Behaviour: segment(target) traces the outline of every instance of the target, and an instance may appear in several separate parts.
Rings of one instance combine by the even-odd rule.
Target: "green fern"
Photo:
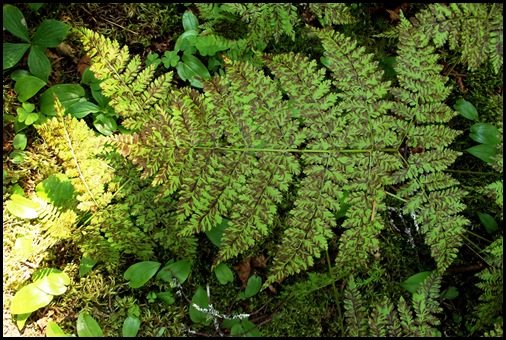
[[[460,237],[467,220],[457,215],[464,207],[459,200],[465,193],[451,177],[443,172],[459,154],[447,147],[460,134],[445,125],[456,113],[443,103],[449,92],[436,64],[437,57],[427,38],[403,18],[398,61],[399,86],[394,88],[390,83],[381,81],[382,73],[373,57],[349,38],[330,30],[313,30],[324,45],[332,80],[326,79],[326,70],[318,68],[316,62],[297,54],[259,55],[260,59],[274,75],[274,79],[247,62],[226,61],[226,73],[203,82],[203,94],[187,88],[175,89],[170,87],[167,74],[153,81],[153,68],[141,70],[137,57],[131,59],[116,45],[86,29],[78,30],[93,60],[92,70],[102,79],[103,92],[112,98],[111,105],[124,120],[125,126],[135,129],[135,133],[112,136],[110,140],[142,173],[142,177],[159,189],[158,199],[175,197],[173,230],[181,237],[191,237],[219,225],[226,218],[228,222],[214,266],[243,254],[272,235],[275,218],[290,186],[297,184],[297,193],[278,247],[273,254],[272,269],[264,286],[308,269],[327,247],[338,226],[334,214],[341,209],[340,200],[349,205],[344,223],[340,228],[339,251],[336,262],[340,277],[345,277],[381,256],[378,235],[386,226],[380,213],[386,209],[386,185],[403,184],[399,194],[406,203],[404,211],[416,218],[441,272],[451,264],[460,244]],[[419,151],[403,157],[398,151],[402,144]],[[114,64],[107,62],[106,55],[116,57]],[[390,92],[396,101],[386,99]],[[141,95],[141,89],[148,89],[145,96]]]

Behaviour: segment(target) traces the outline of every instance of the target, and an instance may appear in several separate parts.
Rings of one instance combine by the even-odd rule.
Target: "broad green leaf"
[[[66,334],[59,326],[56,322],[50,321],[49,321],[46,327],[46,337],[71,337],[71,335],[70,334]]]
[[[53,295],[43,292],[32,283],[25,286],[18,291],[14,296],[11,302],[11,314],[21,314],[30,313],[49,304],[53,300]]]
[[[93,122],[94,125],[97,130],[101,133],[106,136],[110,136],[111,135],[117,130],[117,126],[116,122],[114,118],[108,117],[103,114],[98,114],[95,118]]]
[[[22,151],[18,150],[15,150],[11,152],[9,156],[14,164],[20,164],[24,163],[29,155],[27,152]]]
[[[221,240],[223,233],[228,226],[229,219],[223,218],[221,222],[209,230],[205,230],[205,234],[209,239],[215,246],[220,247],[221,243]]]
[[[497,128],[493,125],[489,123],[476,123],[470,127],[470,138],[477,142],[484,144],[495,145],[501,142],[500,137],[499,139],[500,134]]]
[[[69,285],[70,283],[70,278],[67,274],[60,270],[55,268],[44,268],[37,270],[33,273],[32,278],[32,280],[35,282],[42,279],[46,277],[48,278],[50,282],[52,282],[63,285]]]
[[[487,163],[490,163],[495,161],[491,158],[491,157],[497,154],[498,151],[495,145],[481,144],[480,144],[467,149],[466,150],[466,151]]]
[[[122,330],[122,336],[125,337],[136,337],[140,326],[140,322],[139,318],[131,316],[127,316],[127,317],[124,322]]]
[[[161,263],[152,261],[143,261],[130,266],[124,273],[124,279],[128,281],[131,288],[137,288],[141,287],[154,276],[157,271],[161,265]]]
[[[48,81],[49,75],[51,72],[51,64],[48,58],[45,53],[45,48],[40,47],[36,45],[32,45],[28,57],[28,66],[31,73],[35,76],[46,82]]]
[[[16,81],[14,88],[14,90],[18,95],[18,100],[22,102],[26,101],[32,97],[41,89],[46,85],[46,82],[42,80],[37,77],[31,76],[25,76]]]
[[[490,215],[486,213],[477,212],[478,215],[481,222],[485,228],[488,233],[491,234],[496,231],[498,230],[498,225],[494,218]]]
[[[456,101],[456,102],[453,107],[457,111],[464,117],[471,120],[476,120],[478,117],[478,113],[476,109],[473,104],[462,98],[461,98]]]
[[[172,280],[172,277],[175,277],[178,281],[181,284],[185,282],[189,275],[191,270],[191,263],[185,260],[181,260],[174,263],[168,262],[160,271],[157,275],[157,278],[169,282]]]
[[[30,42],[29,34],[28,30],[26,26],[26,21],[21,11],[16,7],[8,4],[3,6],[3,27],[8,31],[17,37],[18,37],[27,42]]]
[[[80,313],[78,317],[77,324],[77,333],[79,337],[103,337],[103,333],[97,321],[93,317],[86,313]]]
[[[196,16],[190,11],[186,10],[183,15],[182,21],[183,25],[185,31],[192,31],[190,30],[198,31],[198,20]]]
[[[100,107],[88,101],[81,101],[71,105],[71,106],[67,108],[66,112],[78,119],[84,118],[86,116],[91,113],[96,113],[100,111]]]
[[[9,201],[7,201],[6,206],[7,210],[13,215],[20,218],[24,218],[31,219],[38,218],[38,212],[40,208],[40,204],[17,194],[12,194]]]
[[[27,138],[25,134],[23,133],[19,133],[17,134],[16,134],[13,140],[13,147],[18,150],[23,150],[26,148],[27,144]]]
[[[199,286],[196,291],[192,299],[192,304],[189,310],[190,318],[193,322],[197,323],[201,323],[208,326],[211,322],[211,320],[207,314],[203,312],[196,309],[193,305],[194,304],[198,306],[203,309],[209,309],[209,302],[208,297],[204,289]]]
[[[3,43],[3,70],[10,68],[14,66],[19,62],[26,52],[31,45],[24,43]]]
[[[89,257],[85,255],[84,254],[80,262],[78,277],[82,277],[88,273],[98,261],[99,260],[94,260]]]
[[[406,280],[401,283],[400,282],[400,286],[409,292],[414,293],[415,293],[418,288],[432,272],[433,271],[424,271],[411,276]]]
[[[156,293],[156,297],[163,301],[165,303],[169,305],[172,305],[175,301],[175,299],[173,295],[170,291],[168,291],[164,292]]]
[[[45,19],[40,25],[37,29],[32,38],[32,44],[40,46],[42,48],[53,48],[59,45],[65,38],[71,26],[57,20],[51,19]]]
[[[233,319],[227,319],[223,320],[222,325],[221,323],[222,328],[229,329],[230,329],[235,325],[240,322],[241,319],[237,318]]]
[[[252,275],[248,280],[247,285],[245,291],[240,293],[238,297],[241,299],[246,299],[255,295],[260,291],[262,284],[262,278],[256,275]]]
[[[54,108],[54,102],[53,93],[55,94],[63,106],[66,108],[77,102],[83,97],[85,96],[85,92],[84,88],[78,85],[72,84],[59,84],[51,87],[42,94],[39,99],[40,105],[40,111],[45,114],[49,116],[55,116],[56,112]]]
[[[39,280],[33,282],[34,285],[39,289],[48,294],[55,295],[61,295],[65,293],[67,289],[66,285],[61,282],[61,280],[60,280],[53,275],[48,275],[50,276],[45,276]]]
[[[24,260],[28,259],[31,255],[33,250],[33,243],[34,239],[32,235],[31,234],[27,234],[16,238],[16,239],[13,251],[16,256],[19,257],[20,260]]]
[[[205,66],[199,59],[192,55],[188,55],[184,54],[182,57],[183,62],[192,73],[192,77],[193,76],[195,75],[205,79],[209,79],[212,77],[210,76],[209,72]]]
[[[11,73],[11,77],[14,81],[18,81],[18,79],[19,79],[26,76],[30,76],[32,75],[28,70],[24,70],[20,69],[21,70],[16,70]]]
[[[246,319],[242,319],[239,323],[237,323],[231,328],[230,335],[233,336],[257,337],[261,336],[259,329],[250,321]]]
[[[47,178],[41,182],[36,186],[36,190],[37,196],[47,201],[56,206],[61,207],[66,205],[72,202],[75,195],[75,190],[73,184],[67,176],[63,174],[57,174]]]
[[[457,288],[453,286],[450,286],[450,287],[441,293],[440,298],[446,299],[449,300],[455,299],[459,294]]]
[[[17,314],[13,315],[13,317],[19,330],[21,330],[24,326],[27,320],[30,316],[33,313],[29,312],[31,313]]]
[[[175,44],[174,49],[176,52],[179,51],[183,51],[187,49],[187,48],[191,46],[195,46],[197,39],[198,32],[195,30],[189,30],[180,35]]]
[[[214,270],[214,272],[219,282],[224,285],[228,283],[229,282],[233,282],[234,280],[234,276],[232,270],[224,263],[220,263]]]

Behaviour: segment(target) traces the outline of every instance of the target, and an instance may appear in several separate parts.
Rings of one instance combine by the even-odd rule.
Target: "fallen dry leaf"
[[[233,266],[233,269],[237,271],[236,272],[244,287],[246,285],[248,280],[250,276],[251,268],[251,258],[249,257],[237,265]]]

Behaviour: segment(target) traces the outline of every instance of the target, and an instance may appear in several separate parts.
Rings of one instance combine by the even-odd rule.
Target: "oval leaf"
[[[450,286],[448,289],[442,292],[441,297],[442,298],[450,300],[455,299],[459,294],[457,288],[453,286]]]
[[[186,10],[183,15],[182,21],[183,25],[185,31],[188,31],[193,30],[198,31],[198,20],[196,16],[190,11]]]
[[[196,291],[192,299],[192,304],[189,311],[190,317],[193,322],[197,323],[201,323],[205,325],[209,325],[212,319],[208,318],[208,314],[205,313],[196,309],[193,305],[194,304],[204,309],[209,309],[209,302],[208,297],[204,289],[199,286]]]
[[[32,253],[33,247],[33,243],[34,239],[32,235],[28,234],[28,235],[21,236],[17,238],[16,239],[15,244],[13,250],[14,254],[19,257],[20,260],[25,260],[29,258]]]
[[[43,48],[53,48],[59,45],[65,38],[71,26],[57,20],[51,19],[46,19],[39,25],[37,29],[32,38],[32,44],[37,45]]]
[[[33,283],[35,286],[44,292],[48,294],[55,295],[60,295],[66,292],[67,288],[65,284],[63,284],[60,280],[56,279],[55,280],[53,276],[46,276],[41,279],[34,282]]]
[[[76,118],[80,119],[85,117],[86,116],[91,113],[96,113],[100,111],[100,107],[88,101],[82,101],[75,103],[68,107],[66,111],[68,113]]]
[[[174,276],[178,281],[181,284],[185,282],[189,275],[191,270],[191,263],[185,260],[181,260],[174,263],[168,262],[160,271],[157,276],[157,278],[161,279],[169,283],[172,279]]]
[[[40,105],[40,111],[46,115],[55,116],[56,112],[54,108],[54,100],[53,93],[55,94],[63,106],[66,108],[79,101],[85,94],[84,88],[78,85],[72,84],[59,84],[51,87],[42,94],[39,99]]]
[[[133,288],[138,288],[143,286],[147,281],[153,277],[161,265],[161,263],[152,261],[144,261],[135,264],[131,266],[125,271],[124,275],[124,279],[130,281],[129,286]]]
[[[80,263],[78,276],[81,277],[82,277],[88,273],[98,261],[99,260],[94,260],[89,257],[85,255],[83,255],[83,256]]]
[[[223,218],[221,222],[215,226],[208,230],[205,230],[205,233],[209,239],[215,246],[220,247],[221,243],[221,240],[223,233],[228,226],[229,219]]]
[[[431,275],[432,271],[424,271],[411,276],[406,280],[404,282],[400,283],[400,286],[406,290],[414,294],[422,282],[423,283],[428,276]]]
[[[17,37],[18,37],[27,42],[30,42],[28,29],[27,28],[25,19],[21,11],[16,7],[8,4],[3,6],[3,27],[8,31]]]
[[[13,140],[13,145],[15,149],[19,150],[23,150],[26,148],[27,144],[27,138],[25,134],[23,133],[17,133]]]
[[[499,137],[500,134],[497,128],[493,125],[489,123],[477,123],[472,125],[470,129],[471,132],[469,137],[477,142],[484,144],[493,145],[499,144],[501,141]]]
[[[26,76],[18,79],[14,87],[14,91],[18,94],[18,100],[22,102],[26,101],[32,97],[41,89],[46,85],[46,82],[36,77],[32,76]]]
[[[176,42],[175,46],[174,47],[174,51],[183,51],[187,49],[188,47],[195,46],[197,39],[198,32],[195,30],[189,30],[180,35]]]
[[[11,302],[11,314],[21,314],[30,313],[49,304],[53,300],[53,295],[46,293],[39,289],[32,283],[25,286],[18,291],[14,296]]]
[[[70,334],[66,334],[59,326],[56,322],[50,321],[49,321],[46,327],[46,337],[71,337],[71,335]]]
[[[59,174],[48,177],[36,186],[36,190],[37,196],[56,206],[61,207],[69,203],[73,200],[75,192],[74,186],[70,180],[66,175],[62,174]]]
[[[456,101],[454,108],[457,111],[464,117],[471,120],[476,120],[478,117],[478,113],[476,109],[473,104],[469,102],[462,98],[461,98]]]
[[[156,293],[157,298],[158,298],[168,305],[172,305],[175,301],[175,299],[171,292],[169,291],[164,292]]]
[[[498,230],[498,225],[494,218],[490,215],[486,213],[477,212],[478,215],[481,222],[485,228],[488,233],[491,234],[496,231]]]
[[[245,291],[240,293],[238,298],[242,299],[246,299],[255,295],[260,291],[262,284],[262,278],[256,275],[252,275],[248,280],[247,285]]]
[[[495,162],[491,157],[497,154],[498,150],[497,149],[494,145],[482,144],[469,148],[466,151],[487,163]]]
[[[21,43],[3,43],[3,70],[10,68],[14,66],[19,62],[26,52],[30,46],[29,44]]]
[[[229,282],[233,282],[234,280],[234,276],[232,270],[224,263],[220,263],[214,270],[214,272],[219,282],[223,285],[227,284]]]
[[[97,321],[92,317],[86,313],[80,313],[78,317],[77,324],[77,333],[79,337],[103,337],[103,333]]]
[[[32,45],[28,57],[28,64],[30,72],[35,76],[47,82],[51,71],[51,64],[48,58],[45,53],[45,49],[35,45]]]
[[[183,54],[182,59],[184,64],[188,69],[189,73],[190,71],[191,76],[195,76],[195,75],[205,79],[210,79],[211,77],[210,73],[209,72],[205,66],[199,59],[192,55]]]
[[[123,337],[136,337],[140,326],[140,322],[139,318],[131,316],[128,316],[125,320],[123,326],[122,333]]]
[[[17,194],[12,194],[9,201],[7,201],[6,206],[7,210],[13,215],[20,218],[24,218],[31,219],[38,218],[38,211],[40,208],[39,204]]]
[[[58,269],[52,268],[44,268],[38,270],[33,273],[32,279],[34,282],[41,279],[45,277],[49,277],[50,281],[65,285],[69,285],[70,283],[70,277],[65,273]]]

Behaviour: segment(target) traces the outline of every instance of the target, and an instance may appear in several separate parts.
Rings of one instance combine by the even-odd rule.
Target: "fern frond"
[[[43,124],[36,126],[37,130],[49,146],[57,151],[58,156],[61,160],[67,176],[71,181],[75,189],[78,193],[77,200],[80,202],[77,208],[83,211],[94,211],[106,205],[110,202],[112,195],[105,190],[105,185],[113,178],[113,172],[106,162],[96,157],[102,150],[106,139],[102,136],[96,136],[93,131],[89,129],[84,121],[75,118],[69,115],[64,115],[64,109],[58,99],[55,99],[55,107],[57,115]]]
[[[416,15],[415,27],[428,36],[434,43],[435,47],[441,47],[448,41],[451,50],[456,50],[462,53],[462,61],[467,64],[469,69],[476,69],[486,61],[490,61],[495,72],[498,73],[503,64],[503,23],[502,4],[468,3],[455,3],[448,5],[438,3],[429,5],[428,9],[422,11]]]
[[[445,86],[447,78],[440,75],[441,67],[436,64],[437,56],[434,52],[434,48],[429,45],[429,36],[416,28],[402,15],[398,26],[399,38],[398,64],[395,68],[399,78],[399,87],[391,90],[398,101],[394,106],[395,113],[405,118],[409,123],[404,134],[405,144],[417,149],[417,153],[412,152],[403,159],[405,166],[391,175],[394,183],[405,183],[399,192],[407,195],[408,199],[403,210],[414,218],[416,225],[420,224],[422,233],[426,234],[426,242],[431,248],[431,252],[436,261],[438,269],[442,272],[453,262],[461,242],[463,226],[470,222],[457,214],[466,208],[460,201],[466,192],[458,188],[458,182],[438,173],[448,168],[461,153],[447,148],[462,131],[453,131],[441,124],[449,121],[457,113],[443,104],[449,92],[449,88]],[[442,179],[448,180],[443,185]],[[419,72],[423,65],[423,73]]]
[[[355,282],[353,274],[349,279],[348,283],[344,292],[344,304],[345,312],[344,314],[347,326],[347,336],[367,336],[367,318],[366,309],[363,305],[362,296]]]
[[[348,24],[355,22],[356,18],[352,15],[346,3],[309,3],[309,7],[312,12],[317,15],[322,26],[327,27],[325,26]]]

